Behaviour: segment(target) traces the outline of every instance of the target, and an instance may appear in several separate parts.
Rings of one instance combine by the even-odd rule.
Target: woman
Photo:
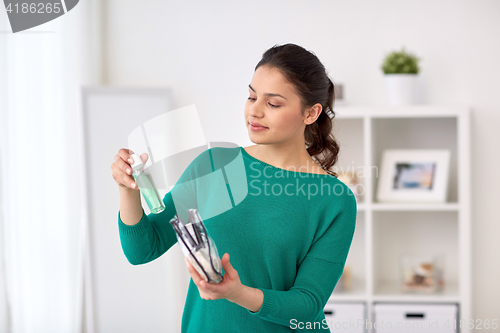
[[[312,53],[292,43],[273,47],[266,51],[256,67],[249,89],[244,116],[250,139],[255,145],[247,147],[228,148],[214,147],[199,155],[182,175],[181,179],[189,175],[195,179],[214,171],[214,159],[217,155],[222,160],[238,153],[244,163],[246,176],[244,200],[235,200],[239,191],[229,184],[231,200],[231,208],[204,221],[222,256],[223,281],[217,284],[206,282],[186,260],[191,279],[182,320],[182,332],[257,332],[328,331],[331,324],[325,318],[323,309],[342,273],[355,229],[356,203],[353,193],[329,169],[336,163],[339,149],[331,133],[332,125],[329,114],[333,117],[334,87],[319,59]],[[176,213],[171,191],[163,198],[166,208],[163,213],[145,215],[140,203],[140,195],[130,174],[130,156],[127,149],[121,149],[112,164],[113,176],[120,190],[119,230],[123,251],[132,264],[142,264],[158,258],[177,241],[169,221]],[[206,196],[207,208],[219,204],[224,199],[219,195]]]

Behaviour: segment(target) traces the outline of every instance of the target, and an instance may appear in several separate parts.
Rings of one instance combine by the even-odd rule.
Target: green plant
[[[421,59],[417,57],[413,54],[406,52],[404,46],[400,52],[394,51],[386,55],[381,68],[384,74],[418,74],[419,70],[419,62]]]

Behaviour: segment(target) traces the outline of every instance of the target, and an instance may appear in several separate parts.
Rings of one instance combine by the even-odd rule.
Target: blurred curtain
[[[70,332],[82,332],[85,237],[84,185],[81,180],[83,159],[81,121],[81,85],[100,83],[100,13],[98,0],[83,0],[73,9],[57,19],[19,33],[12,34],[5,10],[0,10],[0,235],[0,331],[13,333]]]

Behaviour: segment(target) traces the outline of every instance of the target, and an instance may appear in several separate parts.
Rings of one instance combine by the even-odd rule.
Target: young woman
[[[232,148],[214,147],[200,154],[190,165],[181,178],[189,175],[196,179],[219,168],[214,161],[216,155],[221,161],[237,154],[241,157],[244,165],[244,172],[233,177],[229,168],[224,169],[230,194],[202,196],[205,207],[222,207],[226,195],[228,208],[203,222],[222,254],[223,280],[219,284],[209,283],[186,261],[191,278],[182,320],[182,332],[253,332],[328,331],[331,324],[325,318],[323,309],[342,273],[354,233],[357,207],[353,192],[330,170],[337,160],[339,148],[332,134],[334,87],[319,59],[312,53],[293,43],[274,47],[266,51],[257,66],[249,86],[249,96],[245,107],[244,118],[253,146]],[[140,202],[140,195],[130,173],[130,155],[128,149],[121,149],[112,164],[113,176],[120,189],[119,231],[123,251],[131,264],[143,264],[158,258],[178,241],[169,222],[176,212],[171,190],[163,200],[167,209],[159,214],[145,214]],[[244,186],[232,187],[236,178],[243,179]],[[243,187],[246,191],[243,198],[237,198]]]

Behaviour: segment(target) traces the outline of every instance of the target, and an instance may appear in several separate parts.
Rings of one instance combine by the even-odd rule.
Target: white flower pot
[[[385,74],[384,77],[385,77],[387,98],[388,104],[394,106],[398,105],[402,105],[417,104],[417,74]]]

